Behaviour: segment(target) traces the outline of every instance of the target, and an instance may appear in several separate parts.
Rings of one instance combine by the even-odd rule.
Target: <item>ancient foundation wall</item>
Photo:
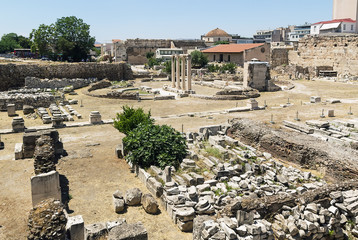
[[[272,153],[274,156],[294,162],[304,166],[326,172],[326,176],[335,180],[342,180],[353,179],[358,176],[357,151],[342,146],[338,147],[327,142],[316,140],[318,139],[304,134],[293,132],[285,132],[281,130],[274,130],[268,126],[248,119],[241,119],[233,122],[233,126],[229,131],[233,136],[248,144],[260,146],[262,150]]]
[[[327,36],[317,35],[315,36],[309,36],[302,39],[299,42],[297,51],[290,51],[288,55],[290,65],[294,65],[305,68],[307,67],[311,76],[316,76],[317,74],[316,68],[324,66],[332,67],[335,72],[336,70],[339,76],[358,76],[358,35],[343,35]]]
[[[97,82],[97,78],[84,79],[80,78],[70,79],[65,78],[59,79],[58,78],[54,79],[42,79],[34,77],[26,77],[25,80],[25,87],[28,88],[42,88],[40,89],[47,88],[52,88],[50,89],[59,88],[63,88],[67,86],[73,86],[74,89],[85,87],[92,83]]]
[[[106,78],[110,80],[127,80],[133,78],[131,69],[127,64],[123,63],[64,63],[62,64],[46,64],[42,65],[36,64],[0,64],[0,91],[4,91],[13,88],[23,87],[25,84],[25,79],[27,76],[32,77],[53,79],[54,78],[66,78],[70,79],[79,78],[86,78],[84,79],[93,78],[102,79]]]

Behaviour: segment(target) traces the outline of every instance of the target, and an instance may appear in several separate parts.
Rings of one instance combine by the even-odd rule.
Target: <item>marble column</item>
[[[186,91],[184,90],[186,90],[185,81],[186,83],[185,79],[185,75],[186,65],[185,67],[186,61],[186,57],[184,56],[181,57],[182,63],[181,76],[182,86],[182,90]]]
[[[176,79],[177,83],[176,85],[177,89],[181,89],[180,84],[180,59],[179,55],[177,55],[175,56],[176,62]]]
[[[171,72],[172,84],[172,88],[175,88],[175,57],[174,54],[171,58]]]
[[[188,86],[188,90],[191,91],[192,89],[192,84],[191,79],[192,75],[191,66],[192,68],[191,63],[191,55],[189,54],[187,58],[187,77],[188,81],[187,79],[188,83],[187,81]]]

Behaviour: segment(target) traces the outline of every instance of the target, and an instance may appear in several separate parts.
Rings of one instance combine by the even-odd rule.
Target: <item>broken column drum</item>
[[[25,120],[21,117],[17,117],[13,118],[12,124],[12,128],[14,132],[23,132],[25,128],[24,121]]]
[[[89,118],[90,118],[90,123],[93,124],[97,124],[102,122],[101,117],[101,113],[100,115],[99,111],[91,111]]]

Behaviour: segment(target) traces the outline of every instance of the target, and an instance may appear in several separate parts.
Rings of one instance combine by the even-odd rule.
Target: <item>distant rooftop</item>
[[[209,32],[204,36],[208,37],[230,37],[230,35],[226,32],[223,30],[219,28],[215,28],[217,29],[214,29]]]
[[[323,21],[315,23],[312,25],[323,24],[338,23],[345,22],[349,22],[353,23],[357,22],[355,21],[350,18],[347,18],[343,19],[336,19],[328,21]]]
[[[249,49],[265,45],[263,43],[259,43],[257,44],[224,44],[213,47],[202,51],[204,53],[239,53]]]

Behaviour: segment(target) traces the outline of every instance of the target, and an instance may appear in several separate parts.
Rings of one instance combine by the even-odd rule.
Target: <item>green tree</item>
[[[55,25],[55,29],[56,49],[58,53],[62,54],[64,60],[69,60],[70,58],[76,61],[80,61],[87,58],[88,52],[92,49],[95,42],[95,38],[90,36],[90,25],[84,23],[82,19],[76,18],[74,15],[69,17],[64,17],[56,21]]]
[[[167,61],[164,63],[165,69],[164,67],[164,72],[166,72],[168,74],[172,73],[171,72],[171,61]]]
[[[48,55],[54,51],[55,49],[55,43],[54,32],[55,28],[54,24],[49,25],[41,24],[38,29],[33,29],[31,33],[30,34],[30,40],[32,41],[31,50],[32,52],[36,52],[38,50],[41,56]]]
[[[191,53],[193,67],[200,68],[206,66],[208,62],[208,58],[201,52],[197,50],[196,50]]]
[[[20,48],[21,46],[18,42],[18,37],[16,33],[10,33],[2,36],[0,42],[0,53],[2,53],[13,52],[15,48]]]
[[[21,48],[25,48],[27,49],[31,48],[31,43],[30,39],[21,35],[19,36],[18,37],[18,42],[21,47]]]
[[[152,52],[147,52],[146,54],[146,58],[149,59],[154,57],[154,53]]]
[[[185,139],[178,131],[166,125],[158,126],[160,125],[145,124],[141,124],[128,134],[123,140],[124,149],[129,153],[125,158],[134,164],[138,164],[140,167],[147,168],[153,165],[157,166],[163,169],[166,166],[173,166],[177,169],[187,153],[187,147]]]
[[[121,113],[117,113],[116,117],[114,120],[114,127],[121,132],[125,134],[127,134],[134,129],[141,123],[148,124],[153,124],[155,120],[151,118],[151,114],[150,111],[147,113],[144,112],[142,108],[135,109],[131,107],[127,106],[122,106],[123,112]]]
[[[235,73],[237,67],[235,63],[228,63],[224,64],[221,68],[221,70],[224,71],[222,72],[227,71],[233,74],[234,73]]]
[[[82,59],[86,59],[89,52],[93,47],[96,38],[90,36],[90,26],[81,19],[72,16],[70,17],[65,17],[57,19],[56,23],[49,25],[41,24],[38,29],[34,29],[30,35],[30,38],[32,42],[32,51],[38,50],[41,55],[62,55],[63,60],[81,61]]]
[[[152,57],[148,59],[148,66],[152,68],[154,65],[159,65],[160,64],[158,60],[155,58]]]

